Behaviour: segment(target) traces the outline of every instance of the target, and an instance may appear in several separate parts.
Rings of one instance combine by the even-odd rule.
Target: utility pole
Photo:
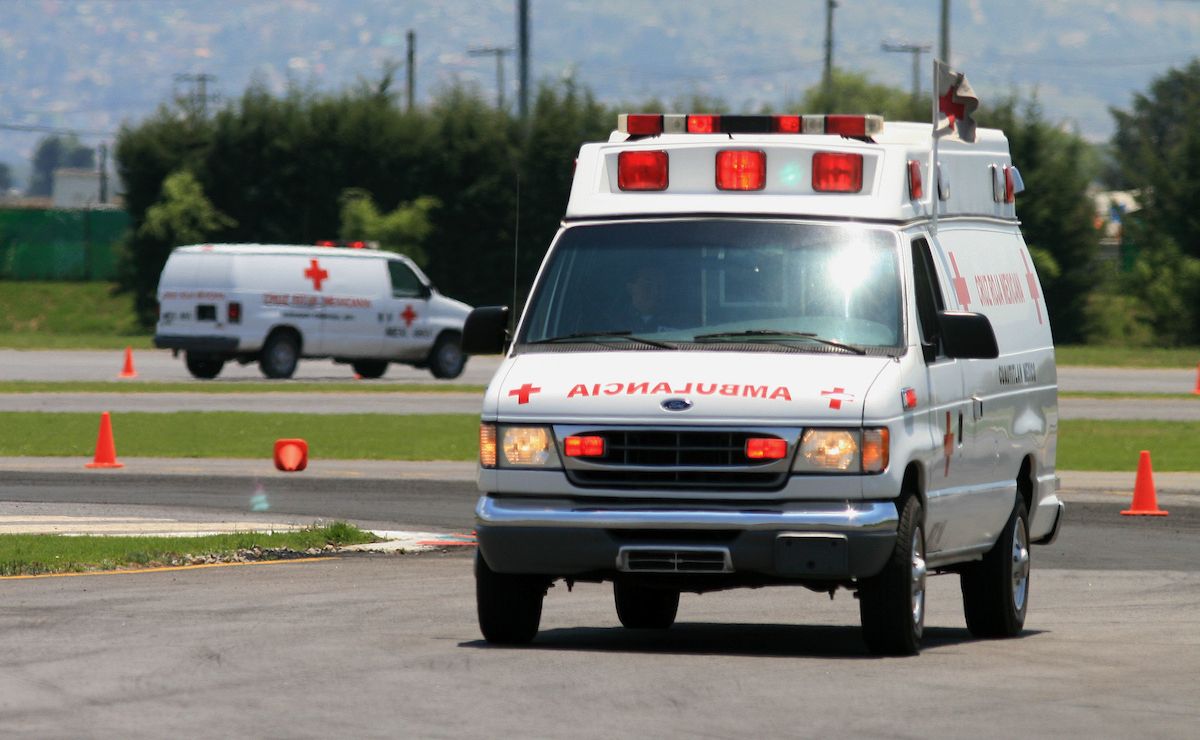
[[[833,48],[833,18],[834,10],[837,6],[836,0],[826,0],[826,16],[825,49],[823,79],[823,94],[827,112],[832,112],[834,107],[833,102],[833,74],[832,70]]]
[[[416,36],[414,31],[410,29],[406,33],[407,41],[406,66],[406,108],[407,112],[411,113],[414,107],[415,93],[415,54]]]
[[[505,110],[505,90],[504,57],[514,52],[513,47],[480,47],[468,50],[468,55],[473,57],[488,56],[494,56],[496,64],[497,86],[497,110]]]
[[[108,145],[106,141],[99,144],[99,202],[102,204],[108,204],[108,175],[107,171],[108,151]]]
[[[951,64],[950,55],[950,40],[949,31],[950,9],[950,0],[941,0],[940,31],[939,58],[947,64]]]
[[[174,74],[175,82],[193,83],[192,91],[188,97],[189,102],[194,110],[198,110],[200,117],[207,117],[208,104],[210,99],[214,101],[219,97],[215,94],[210,97],[207,87],[208,82],[217,80],[215,75],[204,73],[193,74],[185,73]]]
[[[517,0],[518,20],[518,77],[519,115],[522,122],[527,121],[529,105],[529,48],[530,44],[529,23],[529,0]]]
[[[912,53],[912,97],[914,112],[919,104],[921,84],[920,85],[921,72],[920,59],[922,54],[931,51],[931,45],[899,44],[892,44],[884,41],[881,48],[887,52]]]

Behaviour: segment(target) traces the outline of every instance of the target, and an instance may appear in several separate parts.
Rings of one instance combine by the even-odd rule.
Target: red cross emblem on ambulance
[[[525,383],[523,386],[508,391],[508,396],[513,397],[517,397],[519,405],[525,404],[529,402],[531,394],[539,393],[543,389],[536,387],[529,383]]]
[[[849,403],[853,402],[855,398],[853,394],[846,393],[844,388],[840,387],[836,387],[831,390],[825,390],[821,391],[821,396],[829,399],[829,408],[837,410],[841,409],[843,403]]]
[[[312,280],[313,284],[314,290],[320,292],[321,290],[321,283],[329,277],[328,271],[320,267],[318,259],[312,259],[310,266],[304,273],[304,277]]]
[[[400,315],[403,320],[404,320],[406,327],[412,326],[413,321],[419,316],[413,309],[411,305],[407,305],[404,311]]]

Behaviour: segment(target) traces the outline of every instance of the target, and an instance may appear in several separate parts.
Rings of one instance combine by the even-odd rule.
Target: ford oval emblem
[[[661,403],[661,407],[666,411],[679,412],[686,411],[692,408],[693,404],[691,401],[685,398],[674,398],[665,400]]]

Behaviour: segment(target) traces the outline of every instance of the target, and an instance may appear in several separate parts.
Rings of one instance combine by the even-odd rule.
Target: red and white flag
[[[935,73],[934,78],[934,90],[937,100],[938,115],[934,122],[934,137],[939,138],[956,131],[960,139],[969,143],[974,143],[976,136],[976,123],[971,114],[979,107],[979,100],[963,73],[957,72],[941,61],[934,60]]]

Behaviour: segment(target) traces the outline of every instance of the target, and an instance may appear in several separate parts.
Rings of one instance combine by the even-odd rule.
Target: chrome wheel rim
[[[913,624],[917,635],[921,634],[923,628],[927,569],[925,558],[923,530],[918,526],[914,531],[911,544],[911,603]]]
[[[462,354],[460,348],[452,342],[448,342],[441,347],[438,356],[440,366],[447,372],[451,372],[457,368],[462,358]]]
[[[1024,610],[1028,591],[1031,564],[1026,532],[1023,520],[1018,518],[1014,523],[1012,554],[1011,561],[1012,591],[1014,610],[1019,613]]]

